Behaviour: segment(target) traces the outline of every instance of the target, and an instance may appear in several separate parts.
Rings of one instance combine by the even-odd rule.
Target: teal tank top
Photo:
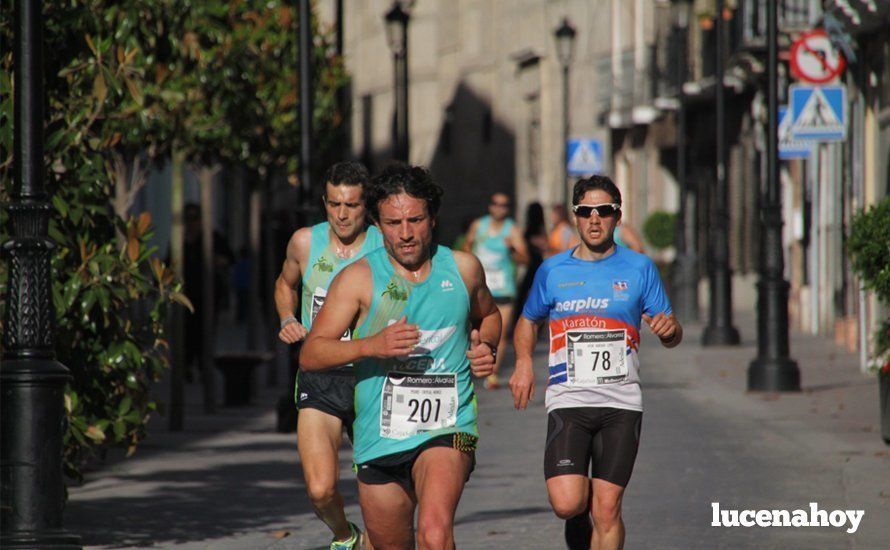
[[[613,239],[615,243],[616,244],[621,246],[628,247],[627,246],[621,237],[621,226],[617,226],[613,234]]]
[[[382,237],[376,226],[369,226],[362,245],[353,257],[347,258],[339,258],[331,244],[329,225],[328,221],[311,226],[311,239],[308,266],[304,270],[302,278],[301,309],[300,322],[309,330],[315,317],[323,304],[330,283],[337,274],[348,265],[363,257],[369,252],[382,246]]]
[[[470,298],[450,249],[440,245],[433,248],[431,272],[424,282],[412,283],[397,274],[384,247],[365,256],[372,272],[373,292],[369,311],[356,331],[357,339],[374,335],[406,314],[408,323],[417,324],[422,332],[420,344],[410,356],[390,359],[365,359],[355,363],[355,386],[354,461],[359,464],[381,457],[414,449],[438,435],[462,432],[478,437],[477,405],[466,351],[469,347],[470,319]]]
[[[487,286],[495,298],[511,298],[516,296],[516,266],[510,254],[510,250],[506,240],[514,224],[513,220],[509,218],[505,219],[500,231],[495,235],[489,235],[489,229],[492,221],[490,216],[486,215],[478,223],[473,245],[473,252],[479,259],[485,272]]]

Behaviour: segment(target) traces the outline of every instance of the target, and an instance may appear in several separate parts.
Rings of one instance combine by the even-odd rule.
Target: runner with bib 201
[[[381,236],[376,227],[367,227],[363,193],[371,178],[364,166],[355,162],[342,162],[332,166],[325,175],[325,194],[323,200],[327,221],[297,230],[289,241],[282,270],[275,284],[275,301],[280,320],[279,339],[291,344],[302,341],[325,301],[328,287],[333,277],[345,267],[382,245]],[[299,454],[309,496],[316,514],[332,531],[334,538],[330,547],[334,550],[347,550],[361,546],[361,532],[345,518],[343,498],[336,487],[339,477],[339,450],[344,426],[351,437],[354,415],[354,378],[352,368],[344,363],[340,368],[322,373],[299,371],[294,390],[296,404],[299,410],[297,436]],[[296,301],[294,291],[298,284],[302,286],[300,320],[295,319],[294,313]],[[351,334],[347,331],[341,336],[347,340]]]
[[[580,245],[545,260],[538,271],[514,333],[517,365],[509,383],[517,409],[524,409],[534,394],[533,354],[539,328],[546,320],[549,324],[549,376],[545,401],[548,414],[548,431],[545,445],[544,468],[550,501],[556,515],[566,520],[566,542],[570,548],[612,549],[624,547],[624,525],[621,515],[622,495],[631,475],[638,448],[643,408],[639,372],[640,323],[644,320],[666,349],[681,343],[683,331],[672,310],[656,266],[648,257],[614,243],[614,233],[621,220],[621,194],[609,177],[595,176],[575,183],[572,203]]]
[[[356,376],[355,460],[359,482],[359,498],[365,524],[372,544],[379,548],[413,548],[415,543],[414,517],[417,510],[416,541],[421,548],[453,548],[454,515],[463,487],[473,469],[478,436],[476,400],[471,375],[486,376],[493,371],[502,320],[485,281],[482,266],[473,255],[435,244],[432,237],[442,192],[425,168],[393,165],[375,177],[367,195],[367,207],[383,236],[384,246],[343,270],[331,283],[324,309],[319,314],[301,352],[301,366],[311,372],[353,362]],[[350,327],[355,332],[352,341],[339,338]]]

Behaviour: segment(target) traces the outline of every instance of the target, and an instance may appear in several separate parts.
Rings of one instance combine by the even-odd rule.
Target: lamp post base
[[[673,284],[674,308],[681,322],[699,322],[698,281],[698,270],[697,259],[692,254],[680,254],[674,264],[674,280]]]
[[[74,534],[63,531],[33,532],[24,531],[26,532],[4,532],[0,537],[0,547],[5,548],[17,548],[67,550],[81,550],[82,546],[80,537]]]
[[[748,371],[748,391],[755,391],[792,392],[800,391],[800,371],[796,362],[792,359],[786,357],[782,358],[768,358],[758,357],[751,362]]]
[[[732,326],[709,326],[704,329],[702,340],[702,345],[706,347],[717,346],[734,346],[740,344],[740,335],[737,329]]]

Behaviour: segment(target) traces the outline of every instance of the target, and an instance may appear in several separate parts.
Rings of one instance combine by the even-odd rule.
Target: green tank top
[[[338,257],[331,245],[329,226],[328,221],[312,226],[308,266],[304,271],[302,278],[301,305],[301,317],[300,322],[309,330],[315,317],[323,305],[330,282],[346,266],[363,257],[369,252],[382,246],[382,239],[379,230],[374,226],[368,227],[363,243],[355,255],[349,258],[342,258]]]
[[[365,359],[355,363],[355,386],[354,461],[359,464],[381,457],[414,449],[436,436],[457,432],[465,432],[478,437],[476,398],[466,352],[469,346],[470,320],[470,298],[455,262],[453,252],[445,246],[434,246],[431,271],[425,281],[413,284],[397,274],[384,247],[365,256],[372,272],[373,292],[369,312],[356,331],[357,339],[373,335],[406,315],[408,323],[417,324],[421,330],[421,342],[410,356],[391,359]]]
[[[490,235],[489,230],[491,223],[491,217],[486,215],[479,220],[473,245],[473,252],[479,259],[485,272],[487,286],[495,298],[511,298],[516,296],[516,266],[510,254],[510,250],[506,240],[509,235],[514,223],[512,219],[505,219],[500,231],[495,235]]]

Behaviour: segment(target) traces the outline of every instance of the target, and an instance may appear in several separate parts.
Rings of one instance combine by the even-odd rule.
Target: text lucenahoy
[[[809,510],[797,509],[793,510],[781,509],[757,510],[739,510],[721,509],[719,503],[712,501],[712,526],[717,527],[841,527],[847,526],[846,532],[851,534],[856,532],[864,515],[864,510],[835,510],[829,511],[821,509],[817,503],[813,502],[809,503]]]

